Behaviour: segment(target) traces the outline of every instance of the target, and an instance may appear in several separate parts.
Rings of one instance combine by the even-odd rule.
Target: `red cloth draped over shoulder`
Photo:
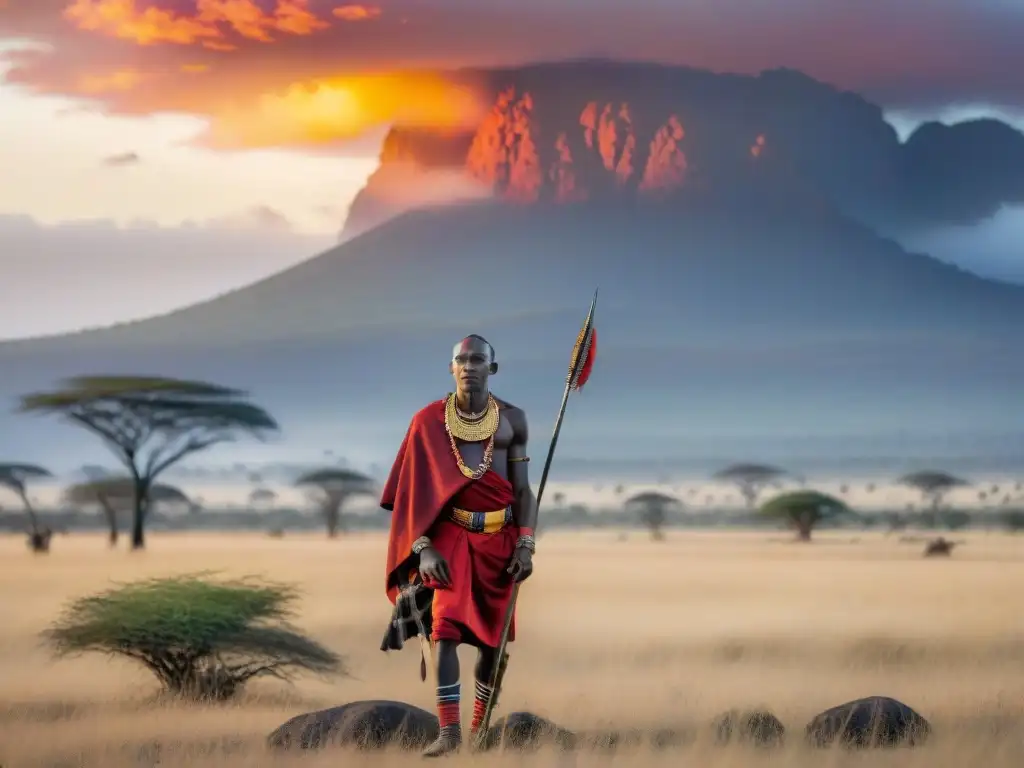
[[[474,482],[460,472],[452,452],[444,421],[446,398],[423,407],[412,419],[382,492],[380,507],[392,513],[386,565],[386,589],[389,600],[394,604],[399,590],[400,569],[405,566],[411,554],[411,548],[416,539],[425,535],[454,497]]]

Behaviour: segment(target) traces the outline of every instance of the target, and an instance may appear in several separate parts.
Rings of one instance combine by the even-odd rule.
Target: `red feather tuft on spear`
[[[596,357],[596,329],[594,325],[594,311],[596,306],[597,292],[595,291],[594,299],[585,321],[575,343],[570,360],[569,371],[566,382],[570,390],[580,390],[588,381],[593,368]]]
[[[589,341],[584,348],[583,354],[584,356],[579,368],[579,372],[573,387],[574,390],[581,390],[587,382],[593,369],[594,362],[596,358],[596,329],[591,327],[589,335]]]

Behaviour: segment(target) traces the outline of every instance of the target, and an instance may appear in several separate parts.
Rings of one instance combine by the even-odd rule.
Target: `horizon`
[[[743,513],[749,511],[735,486],[709,477],[679,475],[659,480],[624,477],[584,480],[553,480],[547,488],[547,503],[543,502],[541,511],[564,510],[580,504],[596,514],[621,510],[627,498],[638,493],[658,491],[676,498],[687,512],[726,510]],[[758,505],[777,495],[804,488],[817,490],[840,498],[855,511],[871,513],[910,509],[926,511],[920,491],[898,484],[899,474],[857,472],[853,474],[818,475],[804,478],[783,477],[777,486],[767,487],[759,494]],[[182,491],[193,503],[201,504],[203,509],[219,512],[244,512],[292,509],[317,512],[319,504],[309,498],[308,491],[283,482],[223,482],[182,478],[169,474],[162,482]],[[971,475],[967,487],[951,489],[944,497],[943,508],[991,512],[1001,509],[1019,509],[1024,507],[1024,492],[1020,488],[1024,475],[1005,472],[984,472]],[[39,511],[96,506],[70,503],[63,498],[64,488],[85,481],[81,472],[72,472],[44,481],[33,483],[30,489],[31,501]],[[345,505],[346,514],[375,516],[381,513],[376,494],[353,496]],[[16,496],[0,488],[0,511],[17,516],[21,514]],[[255,488],[268,489],[276,493],[273,501],[254,503],[249,496]],[[561,502],[552,501],[561,493]]]

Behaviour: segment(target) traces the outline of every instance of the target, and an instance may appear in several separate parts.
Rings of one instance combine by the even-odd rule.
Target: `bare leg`
[[[438,686],[446,686],[459,683],[460,673],[460,664],[457,652],[458,643],[448,640],[441,640],[436,643]]]
[[[477,680],[490,685],[494,672],[497,649],[490,647],[479,647],[477,663],[475,669],[475,675]]]
[[[462,744],[460,705],[460,688],[459,683],[460,669],[457,651],[457,643],[449,640],[439,640],[435,645],[437,660],[437,677],[438,683],[437,696],[440,731],[438,738],[422,752],[424,757],[439,757],[456,751]]]

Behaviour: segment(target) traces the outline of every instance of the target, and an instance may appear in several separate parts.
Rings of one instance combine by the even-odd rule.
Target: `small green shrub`
[[[844,502],[832,496],[810,489],[803,489],[781,493],[762,504],[759,511],[760,515],[764,517],[784,520],[796,530],[800,541],[810,542],[812,531],[821,521],[843,514],[852,513]]]
[[[340,656],[301,634],[288,623],[297,593],[293,587],[250,578],[233,581],[213,581],[201,574],[140,581],[72,601],[44,637],[59,657],[94,652],[133,659],[151,670],[169,693],[191,699],[226,700],[235,695],[248,680],[264,675],[289,681],[294,674],[305,671],[323,675],[347,673]]]

